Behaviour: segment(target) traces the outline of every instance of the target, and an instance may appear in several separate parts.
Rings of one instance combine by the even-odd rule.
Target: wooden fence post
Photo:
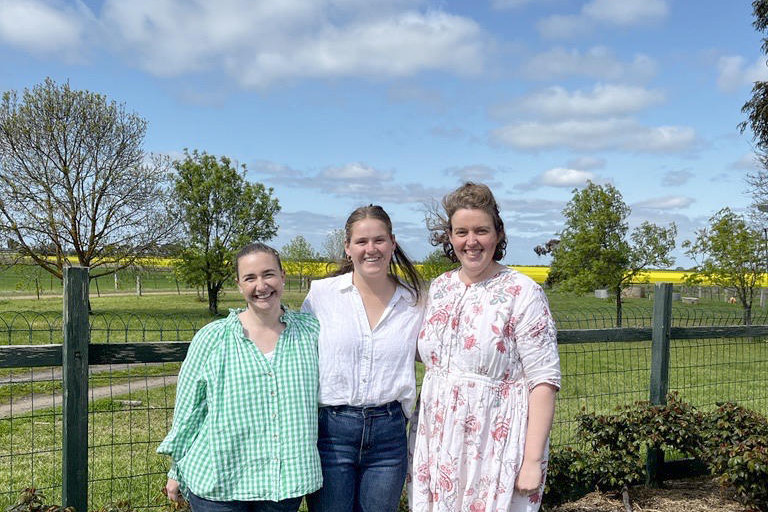
[[[672,297],[672,283],[658,283],[655,285],[651,355],[650,390],[650,402],[654,405],[662,405],[666,403],[666,397],[668,390],[669,358],[671,323]],[[664,452],[659,449],[649,449],[646,462],[647,478],[646,484],[655,487],[660,486],[663,480],[662,470],[664,462]]]
[[[63,274],[64,287],[63,324],[64,334],[62,352],[63,394],[62,477],[62,503],[65,507],[72,506],[79,512],[87,512],[88,454],[88,355],[89,333],[88,304],[88,268],[80,267],[65,267]]]

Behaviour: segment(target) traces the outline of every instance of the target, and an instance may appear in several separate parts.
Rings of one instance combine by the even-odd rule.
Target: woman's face
[[[456,211],[451,218],[451,230],[449,238],[456,256],[461,264],[463,275],[472,282],[481,281],[491,276],[496,269],[493,258],[499,238],[491,216],[483,210],[477,209],[462,209]]]
[[[345,244],[345,253],[352,261],[355,273],[363,277],[370,278],[387,276],[391,259],[395,248],[395,237],[389,234],[386,224],[378,219],[365,218],[354,223],[351,228],[350,238]]]
[[[280,268],[274,255],[264,252],[255,252],[241,257],[238,261],[238,275],[237,282],[239,290],[250,307],[257,311],[261,310],[266,311],[279,307],[284,288],[285,273]]]

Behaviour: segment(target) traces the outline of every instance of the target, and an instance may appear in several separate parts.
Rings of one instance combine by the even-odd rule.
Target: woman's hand
[[[172,501],[179,503],[183,503],[185,501],[179,490],[179,485],[178,481],[169,478],[166,484],[165,489],[167,497]]]
[[[516,490],[521,494],[527,496],[531,495],[537,492],[541,484],[543,474],[540,461],[535,461],[529,462],[524,460],[516,481],[515,486]]]

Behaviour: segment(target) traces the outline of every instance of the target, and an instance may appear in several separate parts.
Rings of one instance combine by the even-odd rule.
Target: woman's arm
[[[555,407],[555,398],[557,390],[555,386],[545,383],[535,386],[529,395],[529,405],[523,462],[515,486],[518,491],[523,494],[531,494],[537,491],[540,486],[543,477],[542,464],[553,420]]]

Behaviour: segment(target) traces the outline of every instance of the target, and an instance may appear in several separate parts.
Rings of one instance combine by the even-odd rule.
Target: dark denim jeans
[[[214,501],[201,498],[189,492],[189,503],[193,512],[296,512],[299,508],[303,497],[285,499],[277,502],[273,501]]]
[[[334,406],[320,408],[318,445],[323,475],[323,488],[308,496],[310,512],[396,512],[403,489],[407,468],[406,420],[399,402],[392,402],[386,405],[375,407]]]

